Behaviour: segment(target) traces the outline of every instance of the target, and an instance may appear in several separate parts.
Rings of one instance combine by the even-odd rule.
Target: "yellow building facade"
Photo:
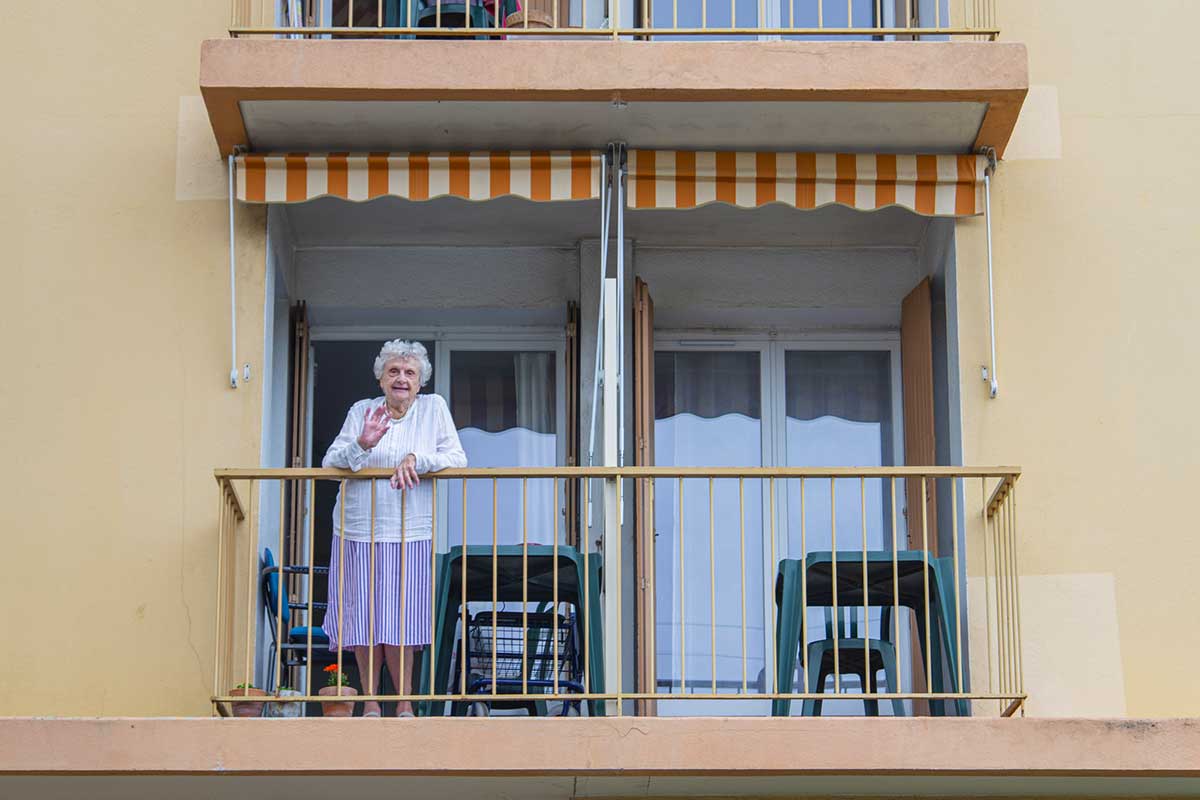
[[[1197,788],[1200,699],[1190,668],[1200,648],[1192,613],[1200,604],[1191,494],[1200,430],[1188,410],[1197,347],[1189,329],[1200,295],[1190,136],[1200,118],[1192,83],[1200,58],[1188,39],[1200,9],[1184,1],[1145,4],[954,0],[935,10],[954,41],[768,41],[736,43],[625,41],[291,41],[273,34],[230,37],[230,0],[177,5],[97,4],[8,8],[4,59],[13,111],[3,129],[10,160],[2,207],[9,246],[3,408],[8,576],[0,585],[10,650],[0,694],[0,793],[72,792],[97,773],[95,792],[120,792],[124,777],[167,782],[129,790],[204,792],[203,775],[230,770],[237,782],[308,774],[315,760],[330,759],[302,791],[385,791],[387,776],[409,776],[414,793],[515,792],[530,796],[646,796],[633,777],[665,794],[790,795],[941,793],[1021,795],[1184,792]],[[404,328],[364,286],[313,278],[348,263],[374,276],[364,250],[408,247],[389,268],[416,291],[438,294],[438,251],[459,246],[452,225],[393,239],[366,204],[308,212],[237,202],[230,220],[228,155],[257,135],[313,152],[360,149],[337,133],[393,122],[409,136],[444,102],[449,149],[507,150],[541,145],[520,139],[522,122],[493,109],[505,102],[541,105],[592,130],[646,135],[630,149],[812,151],[827,143],[810,128],[787,148],[786,103],[823,117],[829,137],[874,136],[880,153],[911,152],[906,106],[928,105],[927,138],[944,134],[935,120],[974,120],[963,156],[981,142],[1001,155],[990,181],[990,246],[983,214],[910,224],[899,212],[816,211],[794,231],[789,217],[707,216],[718,228],[665,238],[675,216],[628,233],[628,279],[645,278],[657,304],[659,349],[686,350],[699,307],[716,321],[704,335],[738,350],[775,347],[742,335],[760,302],[770,337],[793,305],[825,342],[824,306],[862,315],[850,337],[877,337],[899,363],[901,278],[888,283],[895,320],[870,317],[876,298],[770,304],[768,295],[794,247],[833,271],[870,252],[897,252],[914,278],[939,258],[953,265],[937,282],[953,319],[934,355],[950,365],[939,393],[939,465],[1016,467],[1010,625],[1019,624],[1016,719],[994,719],[1003,702],[976,700],[972,719],[847,720],[723,718],[706,708],[683,719],[419,720],[377,734],[329,719],[244,722],[215,716],[214,666],[229,655],[240,683],[246,572],[236,571],[234,631],[218,629],[218,469],[274,469],[287,392],[280,310],[301,299],[317,305],[328,341],[391,338],[414,331],[455,338],[425,318]],[[485,281],[427,307],[459,320],[476,312],[496,326],[504,308],[526,309],[539,330],[559,323],[537,309],[577,302],[595,332],[598,296],[583,265],[598,249],[596,233],[519,237],[525,211],[506,202],[478,236],[504,232],[505,241],[464,241],[488,271],[512,265],[521,292],[545,275],[566,275],[540,299],[508,295]],[[970,472],[955,488],[954,554],[961,562],[967,668],[977,693],[997,670],[992,591],[980,494],[996,487]],[[589,420],[595,334],[584,336],[574,401]],[[632,499],[623,510],[626,622],[634,619]],[[234,27],[288,28],[257,5],[233,2]],[[577,420],[557,466],[583,463],[589,427]],[[753,278],[739,309],[719,296],[736,289],[712,276],[741,268]],[[599,123],[572,104],[597,103],[643,119]],[[413,103],[415,122],[343,106]],[[257,621],[250,672],[261,685],[267,626]],[[577,750],[553,725],[593,725],[591,745]],[[632,626],[613,666],[636,682]],[[680,284],[679,252],[705,270],[693,293]],[[254,117],[265,101],[289,103],[296,116]],[[283,219],[294,257],[270,256]],[[561,126],[543,146],[580,149]],[[631,464],[635,396],[624,387]],[[902,725],[904,745],[887,744],[879,726]],[[544,230],[583,224],[548,210]],[[373,743],[419,755],[393,763]],[[362,319],[333,318],[337,296]],[[342,750],[322,753],[332,722]],[[623,742],[632,730],[646,734],[640,749]],[[728,120],[744,102],[745,130]],[[683,133],[712,120],[714,135]],[[231,360],[231,296],[237,317]],[[320,466],[316,450],[296,465]],[[280,737],[260,726],[293,726]],[[706,264],[703,249],[727,255]]]

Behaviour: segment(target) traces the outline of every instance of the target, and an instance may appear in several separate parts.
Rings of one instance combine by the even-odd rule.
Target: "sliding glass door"
[[[655,546],[657,689],[663,696],[754,691],[762,684],[765,666],[762,481],[730,479],[659,480],[655,493]],[[743,466],[764,464],[764,348],[756,345],[726,350],[658,350],[655,355],[655,463],[659,466]],[[658,702],[659,715],[762,714],[766,703],[736,701],[690,700]]]

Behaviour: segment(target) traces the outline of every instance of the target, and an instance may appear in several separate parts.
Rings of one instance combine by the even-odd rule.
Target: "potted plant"
[[[297,718],[303,716],[304,707],[302,702],[282,700],[266,704],[266,716],[277,718]],[[300,696],[300,692],[283,683],[276,692],[276,696],[282,698]]]
[[[257,717],[262,715],[264,702],[260,701],[237,701],[231,703],[233,715],[237,717]],[[230,692],[230,696],[255,697],[266,697],[266,692],[248,683],[240,683]]]
[[[327,685],[319,690],[320,696],[347,696],[352,697],[357,695],[357,690],[349,685],[349,681],[345,673],[339,670],[337,664],[331,664],[323,669],[327,674]],[[328,717],[352,717],[355,701],[353,700],[334,702],[322,702],[322,715]]]

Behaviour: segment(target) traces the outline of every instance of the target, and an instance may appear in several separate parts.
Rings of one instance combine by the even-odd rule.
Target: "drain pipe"
[[[238,389],[237,358],[237,310],[236,287],[235,218],[235,156],[232,152],[227,158],[228,170],[229,212],[229,259],[231,315],[230,319],[231,331],[231,369],[229,375],[229,381],[231,388]]]
[[[991,177],[997,166],[996,154],[994,148],[985,148],[984,153],[988,159],[988,164],[984,174],[984,198],[985,202],[984,213],[985,221],[989,301],[990,359],[990,370],[984,369],[983,380],[989,382],[989,396],[993,399],[997,397],[999,387],[997,375],[995,307],[994,295],[993,256],[991,217],[990,186]]]

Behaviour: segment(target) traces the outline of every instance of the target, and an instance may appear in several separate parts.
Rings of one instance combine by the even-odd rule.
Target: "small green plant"
[[[277,693],[281,693],[287,691],[295,691],[295,688],[288,684],[284,683],[277,688]]]
[[[239,683],[233,688],[246,690],[247,689],[258,689],[253,683]]]
[[[345,673],[339,670],[337,664],[331,664],[323,669],[327,674],[327,686],[335,687],[338,686],[350,686],[349,680]]]

